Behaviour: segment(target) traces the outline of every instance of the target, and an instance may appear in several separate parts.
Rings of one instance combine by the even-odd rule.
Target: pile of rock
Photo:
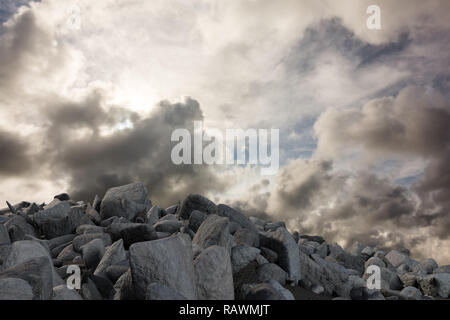
[[[406,250],[394,250],[389,253],[356,243],[349,254],[336,244],[329,244],[321,237],[290,233],[283,222],[269,222],[253,217],[248,218],[238,211],[223,204],[218,205],[200,195],[190,195],[180,203],[164,209],[152,204],[142,182],[109,189],[101,200],[97,195],[92,203],[71,200],[67,194],[57,195],[49,205],[23,202],[0,211],[0,299],[34,299],[79,300],[114,299],[118,300],[139,299],[157,300],[162,299],[245,299],[290,300],[301,297],[295,295],[295,288],[301,287],[320,295],[338,299],[417,299],[448,298],[450,293],[450,266],[439,267],[434,260],[414,261]],[[377,265],[381,271],[381,290],[367,289],[367,267]],[[73,266],[80,270],[78,287],[73,288]]]

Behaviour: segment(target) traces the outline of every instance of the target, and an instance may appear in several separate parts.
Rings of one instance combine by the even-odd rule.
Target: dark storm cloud
[[[18,136],[4,131],[0,129],[0,176],[11,176],[20,175],[25,173],[29,170],[31,166],[31,162],[27,151],[28,147],[26,141],[24,141]]]
[[[189,99],[181,103],[171,103],[164,101],[157,105],[149,115],[141,117],[132,112],[116,108],[105,112],[100,105],[101,98],[95,94],[79,104],[66,104],[57,108],[48,108],[49,122],[48,132],[47,158],[55,173],[60,173],[61,177],[69,176],[70,192],[74,198],[89,200],[96,194],[102,195],[107,188],[140,180],[145,183],[153,200],[164,206],[181,200],[189,193],[205,193],[209,191],[223,190],[226,183],[219,180],[206,166],[173,165],[170,157],[173,144],[170,139],[173,130],[179,128],[191,129],[195,120],[203,120],[203,114],[197,101]],[[99,134],[101,126],[117,129],[111,134],[105,135]],[[75,128],[78,133],[83,129],[88,129],[86,135],[79,137],[72,135]]]

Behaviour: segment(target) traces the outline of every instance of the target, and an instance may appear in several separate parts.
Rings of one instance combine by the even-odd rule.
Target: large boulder
[[[244,228],[240,228],[233,234],[235,241],[239,244],[246,245],[254,247],[259,247],[260,245],[259,236],[258,232],[255,231],[250,229]]]
[[[297,244],[291,234],[284,228],[280,226],[275,232],[260,232],[260,244],[276,252],[278,256],[278,263],[281,268],[286,271],[288,275],[287,280],[295,285],[301,279],[300,260],[300,251]]]
[[[97,267],[98,264],[102,258],[105,252],[105,245],[102,239],[97,238],[89,242],[81,247],[82,256],[85,264],[88,269],[92,269]]]
[[[450,273],[450,265],[443,265],[445,266],[441,266],[434,270],[433,273]]]
[[[281,285],[285,285],[286,280],[287,276],[287,273],[277,265],[272,263],[267,263],[261,265],[257,267],[256,272],[258,278],[261,282],[265,282],[270,280],[274,280],[279,282]]]
[[[159,282],[174,289],[188,299],[196,299],[195,280],[191,243],[183,234],[182,236],[172,237],[151,241],[136,243],[130,246],[129,252],[130,264],[134,288],[137,298],[142,299],[146,298],[147,287],[154,282]]]
[[[186,300],[186,298],[179,293],[174,289],[163,284],[158,282],[151,283],[148,287],[146,295],[146,300]]]
[[[197,210],[193,210],[190,215],[189,219],[188,220],[188,224],[189,228],[195,232],[197,231],[200,226],[207,217],[207,214]]]
[[[2,224],[0,224],[0,245],[5,244],[9,244],[11,243],[7,228]]]
[[[231,223],[232,222],[237,223],[241,227],[252,231],[258,234],[258,230],[254,224],[244,215],[240,212],[224,204],[219,204],[217,207],[217,211],[219,216],[227,217]]]
[[[21,216],[17,215],[15,215],[3,224],[7,228],[8,232],[11,242],[19,241],[24,239],[26,235],[30,235],[36,238],[37,234],[37,233],[33,226],[26,221],[26,219]]]
[[[0,281],[0,300],[33,300],[33,293],[32,288],[27,281],[17,278],[2,278]]]
[[[423,260],[412,268],[412,272],[413,272],[419,275],[424,275],[431,274],[435,271],[434,270],[438,268],[438,265],[434,259],[426,259],[424,260]]]
[[[217,213],[217,206],[210,200],[200,195],[196,194],[191,194],[186,197],[178,208],[177,213],[180,218],[185,220],[189,219],[189,218],[193,210],[198,210],[208,215]]]
[[[52,265],[46,256],[40,256],[40,257],[29,259],[24,262],[16,264],[0,272],[0,279],[16,278],[24,280],[32,287],[33,297],[34,300],[50,300],[52,297],[53,280],[52,279]]]
[[[285,300],[285,298],[280,291],[271,284],[269,283],[262,283],[252,287],[246,295],[244,300]]]
[[[83,234],[75,237],[72,242],[73,246],[73,250],[78,253],[81,253],[81,247],[93,240],[96,239],[101,239],[105,245],[105,246],[109,246],[112,242],[111,238],[109,234],[101,233],[90,233],[88,234]]]
[[[104,220],[114,216],[123,217],[131,221],[137,216],[144,212],[146,213],[151,207],[151,202],[147,199],[148,191],[142,183],[135,183],[108,189],[100,205],[100,213],[102,220]]]
[[[196,278],[196,284],[198,299],[203,300],[234,300],[234,293],[232,269],[229,252],[223,247],[214,245],[209,247],[200,253],[194,262],[194,267]]]
[[[201,225],[192,241],[192,243],[197,245],[203,248],[206,248],[210,246],[217,245],[224,247],[230,252],[232,244],[231,236],[229,230],[229,222],[228,218],[223,217],[213,214],[211,214]]]
[[[421,288],[425,295],[432,296],[437,297],[435,296],[439,296],[442,298],[448,298],[450,295],[450,273],[439,273],[437,274],[432,274],[422,277],[418,277],[418,282]]]
[[[400,250],[392,250],[384,257],[395,267],[397,267],[403,264],[407,265],[412,269],[419,263],[415,261],[410,258],[407,253],[399,251]]]
[[[167,233],[172,234],[178,231],[179,231],[180,228],[184,226],[184,224],[182,221],[174,220],[165,220],[157,222],[154,226],[155,230],[158,232],[163,232]]]

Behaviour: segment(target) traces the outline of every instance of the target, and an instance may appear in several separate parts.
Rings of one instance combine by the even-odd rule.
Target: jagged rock
[[[0,224],[0,245],[5,244],[9,244],[11,243],[7,228],[2,224]]]
[[[104,233],[104,228],[99,226],[91,225],[81,225],[76,228],[76,233],[77,235],[95,233]]]
[[[100,213],[102,220],[104,220],[114,216],[123,217],[131,221],[138,215],[143,212],[147,212],[151,207],[151,202],[147,199],[148,191],[142,183],[135,183],[108,189],[102,200],[100,207]]]
[[[188,224],[189,228],[195,232],[197,232],[198,229],[203,222],[207,217],[207,215],[206,214],[202,212],[197,210],[193,210],[190,215],[189,217]]]
[[[73,250],[78,253],[81,253],[81,247],[93,240],[96,239],[102,239],[105,246],[108,246],[112,244],[111,238],[109,234],[101,233],[87,233],[89,234],[84,234],[76,236],[73,240],[72,242],[73,246]]]
[[[92,203],[92,207],[98,212],[100,212],[100,208],[102,199],[97,195],[96,194]]]
[[[97,238],[89,242],[81,247],[82,256],[86,266],[88,269],[95,268],[96,268],[98,264],[102,258],[105,252],[105,245],[102,239]]]
[[[30,235],[36,238],[37,234],[37,233],[33,226],[26,221],[22,216],[16,215],[15,215],[6,222],[4,224],[8,231],[9,236],[12,243],[13,242],[23,240],[26,235]]]
[[[261,219],[257,217],[252,216],[248,218],[260,231],[264,231],[264,226],[268,223],[262,219]]]
[[[24,280],[32,287],[33,297],[34,300],[50,300],[52,297],[53,280],[52,279],[52,266],[48,258],[44,256],[40,256],[40,257],[28,259],[25,262],[16,264],[0,272],[0,279],[17,278]]]
[[[326,241],[320,236],[301,235],[300,234],[300,239],[304,239],[308,241],[310,241],[317,242],[317,243],[321,244]]]
[[[86,214],[87,216],[93,223],[98,224],[101,222],[101,217],[98,211],[93,207],[89,204],[88,203],[86,210]]]
[[[267,283],[271,285],[283,298],[283,300],[295,300],[295,299],[292,293],[281,285],[278,281],[274,280],[268,280]]]
[[[17,278],[2,278],[0,281],[0,300],[33,300],[33,293],[32,288],[27,281]]]
[[[376,249],[370,246],[366,246],[361,252],[361,255],[367,259],[373,256],[376,250]]]
[[[81,296],[82,296],[84,300],[103,300],[103,299],[94,282],[89,278],[88,278],[87,282],[81,285]]]
[[[423,295],[422,294],[420,290],[412,286],[407,286],[401,290],[400,294],[405,296],[410,299],[419,300],[421,300]]]
[[[431,274],[435,271],[434,270],[438,268],[438,265],[434,259],[425,259],[418,264],[416,265],[412,268],[412,272],[416,273],[420,275],[424,275]]]
[[[196,299],[195,282],[191,243],[185,236],[177,236],[158,240],[136,243],[130,246],[129,252],[131,269],[136,295],[139,299],[144,299],[146,294],[147,288],[151,283],[158,281],[168,286],[173,288],[188,299]]]
[[[272,279],[279,282],[281,285],[285,285],[287,276],[287,273],[277,265],[272,263],[266,263],[268,264],[264,264],[257,267],[256,271],[258,279],[262,282],[264,282],[268,281]]]
[[[207,248],[194,260],[194,267],[196,279],[196,288],[199,300],[234,300],[234,292],[232,270],[230,257],[228,251],[223,247],[214,245]]]
[[[278,255],[278,263],[281,268],[286,271],[288,275],[287,280],[295,285],[301,279],[300,260],[299,250],[297,245],[291,234],[284,228],[280,226],[276,231],[272,232],[260,232],[260,244],[263,246],[275,251]]]
[[[214,214],[210,214],[207,219],[203,222],[195,235],[194,239],[192,241],[193,244],[196,244],[205,249],[210,246],[217,245],[224,247],[230,252],[232,244],[230,238],[232,238],[229,232],[229,221],[227,218],[218,216]]]
[[[274,251],[270,249],[265,247],[261,247],[261,255],[267,259],[270,263],[276,263],[278,259],[278,254]]]
[[[171,234],[175,233],[175,232],[179,231],[180,228],[184,226],[184,224],[182,221],[174,220],[162,220],[164,221],[160,221],[154,225],[155,230],[158,232],[165,232]]]
[[[179,204],[174,204],[176,205],[173,205],[165,209],[164,208],[164,213],[167,214],[176,214],[177,210],[178,210]]]
[[[179,293],[174,289],[163,284],[158,282],[151,283],[148,287],[146,295],[146,300],[186,300],[186,298]]]
[[[136,298],[133,285],[131,269],[127,269],[129,270],[123,274],[117,281],[114,286],[115,292],[115,294],[113,298],[115,300],[131,300],[136,299]]]
[[[102,298],[108,300],[112,299],[115,293],[115,288],[114,290],[113,283],[105,276],[100,276],[92,275],[88,277],[95,285]]]
[[[384,261],[377,257],[371,257],[365,262],[364,266],[365,270],[371,265],[375,265],[380,267],[381,268],[386,268],[386,263],[385,265]]]
[[[192,240],[195,236],[195,233],[189,228],[186,226],[184,226],[180,228],[179,232],[182,233],[188,234]]]
[[[408,265],[412,270],[417,263],[418,265],[418,263],[410,258],[405,252],[401,252],[398,250],[391,250],[385,257],[394,267],[398,267],[399,265],[404,264]]]
[[[178,217],[185,220],[189,219],[190,215],[191,215],[192,211],[197,210],[202,212],[208,215],[217,213],[217,206],[213,202],[206,198],[200,195],[196,194],[191,194],[186,197],[178,208],[177,213]]]
[[[127,259],[127,256],[123,244],[123,240],[121,239],[115,242],[110,246],[106,250],[99,263],[95,270],[94,275],[104,275],[108,267],[118,263]]]
[[[119,239],[123,239],[124,245],[127,248],[134,243],[154,240],[158,238],[155,230],[152,226],[148,224],[132,223],[113,223],[105,230],[111,237],[113,241],[117,241]]]
[[[402,274],[407,273],[411,271],[411,267],[410,269],[409,265],[405,264],[402,264],[396,268],[397,272],[400,274]]]
[[[51,239],[48,242],[49,249],[52,250],[57,247],[61,246],[61,245],[70,243],[76,236],[76,234],[69,234],[65,235]]]
[[[352,269],[357,271],[361,274],[364,270],[364,265],[365,261],[364,258],[358,256],[354,256],[346,252],[337,244],[332,244],[330,245],[329,246],[330,256],[336,259],[337,262],[341,264],[346,268],[348,269]]]
[[[158,222],[165,221],[178,221],[177,216],[174,214],[167,214],[165,215],[160,218]]]
[[[108,266],[104,272],[105,275],[114,283],[126,272],[127,272],[130,267],[129,262],[127,259],[116,264]]]
[[[398,275],[404,287],[412,286],[415,287],[418,285],[417,280],[417,275],[416,275],[413,273],[403,273],[405,274],[400,274]]]
[[[231,261],[233,274],[238,272],[242,269],[252,261],[255,260],[256,256],[260,253],[260,250],[256,248],[244,245],[238,245],[234,247],[233,247],[231,251]]]
[[[258,254],[255,259],[255,261],[259,264],[257,265],[262,265],[268,263],[270,263],[267,259],[260,254]]]
[[[153,225],[157,223],[161,216],[161,209],[156,205],[154,205],[147,213],[146,215],[147,219],[147,223],[153,226]]]
[[[274,231],[281,227],[284,228],[286,228],[286,226],[284,222],[278,221],[280,222],[272,222],[265,224],[264,229],[266,231],[270,231],[268,232]]]
[[[244,215],[240,212],[224,204],[219,204],[217,207],[217,213],[219,216],[226,217],[228,218],[230,222],[232,222],[236,223],[242,227],[240,228],[244,228],[252,231],[258,234],[258,230],[252,222]]]
[[[53,296],[52,300],[83,300],[79,293],[76,290],[67,288],[67,285],[60,285],[53,288]]]
[[[434,297],[439,296],[442,298],[448,298],[450,294],[450,274],[446,273],[439,273],[437,274],[433,274],[422,277],[420,277],[417,279],[420,286],[425,295],[433,296]]]
[[[249,246],[255,247],[259,247],[260,245],[259,235],[257,231],[245,228],[241,228],[234,233],[234,238],[236,242],[236,243]]]

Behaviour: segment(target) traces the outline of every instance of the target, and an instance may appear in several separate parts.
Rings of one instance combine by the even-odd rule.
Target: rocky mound
[[[92,204],[73,200],[66,194],[57,195],[48,205],[25,202],[0,210],[0,299],[52,299],[56,300],[137,299],[159,300],[164,299],[235,299],[256,300],[331,299],[425,299],[448,298],[450,293],[450,266],[438,266],[434,260],[414,261],[405,248],[386,252],[356,243],[350,252],[346,252],[337,244],[329,244],[319,236],[301,235],[297,232],[290,233],[283,222],[272,222],[246,216],[238,211],[223,204],[217,205],[201,195],[190,195],[180,203],[164,209],[152,204],[143,183],[136,183],[109,189],[101,200],[97,195]],[[381,269],[381,290],[368,289],[366,280],[370,275],[365,271],[374,264]],[[76,269],[80,271],[78,286]]]

